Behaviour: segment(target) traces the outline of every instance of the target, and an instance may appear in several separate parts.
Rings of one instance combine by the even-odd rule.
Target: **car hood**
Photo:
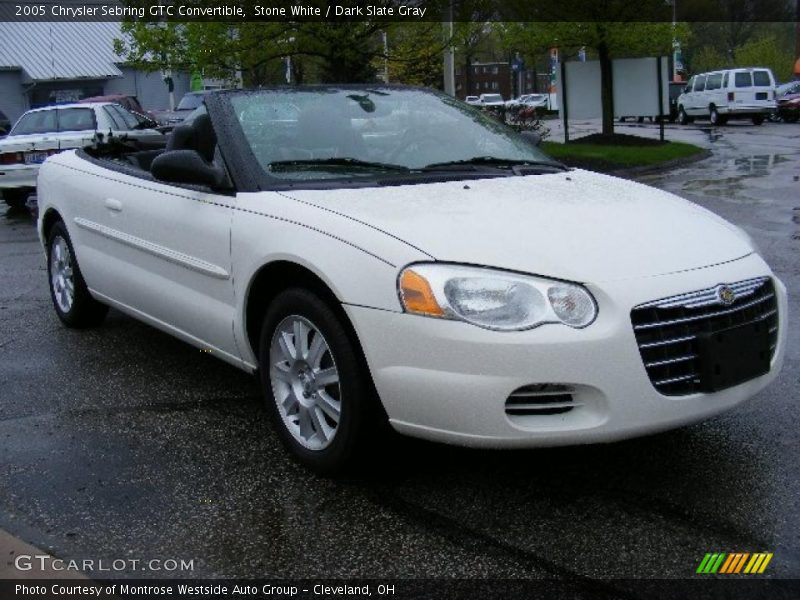
[[[290,196],[363,223],[398,238],[438,260],[489,266],[584,282],[645,277],[693,269],[738,259],[754,251],[746,234],[709,211],[669,193],[634,182],[581,170],[560,173],[412,185],[330,190],[291,190]]]

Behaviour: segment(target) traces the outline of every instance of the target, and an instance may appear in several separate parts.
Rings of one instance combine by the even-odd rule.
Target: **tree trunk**
[[[614,132],[613,82],[612,81],[612,63],[608,46],[604,40],[597,47],[601,73],[601,95],[602,117],[602,136],[612,136]]]
[[[464,96],[473,95],[471,87],[472,81],[471,61],[471,57],[468,52],[465,56],[465,74],[464,83],[465,87],[464,92]]]

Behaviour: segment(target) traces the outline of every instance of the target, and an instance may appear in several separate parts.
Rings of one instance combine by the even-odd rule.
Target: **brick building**
[[[547,91],[546,84],[548,77],[547,73],[538,73],[533,69],[524,69],[520,75],[513,72],[509,62],[474,62],[468,67],[464,65],[456,65],[455,70],[456,96],[462,100],[469,95],[478,95],[486,93],[499,93],[506,100],[522,94]],[[535,85],[538,77],[539,85]]]

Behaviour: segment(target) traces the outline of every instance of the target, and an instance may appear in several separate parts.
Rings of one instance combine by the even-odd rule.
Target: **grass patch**
[[[553,142],[543,142],[540,147],[550,156],[570,166],[600,171],[613,171],[628,168],[643,166],[652,166],[678,159],[686,158],[701,154],[705,151],[696,145],[678,142],[666,142],[662,144],[632,145],[615,145],[584,143],[572,143],[564,144]]]

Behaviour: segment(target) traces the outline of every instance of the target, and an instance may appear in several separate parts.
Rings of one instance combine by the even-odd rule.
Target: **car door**
[[[163,134],[153,129],[146,128],[144,129],[140,128],[140,121],[136,116],[119,105],[113,104],[108,104],[101,107],[102,118],[107,119],[107,126],[113,136],[120,137],[124,136],[132,140],[141,141],[163,139]]]
[[[710,113],[709,107],[713,105],[717,107],[723,106],[727,103],[724,92],[722,89],[722,82],[723,74],[719,72],[709,74],[706,81],[705,102],[704,109],[706,114]]]
[[[705,101],[705,85],[707,77],[706,75],[697,75],[695,81],[693,91],[690,97],[690,101],[686,109],[687,114],[694,116],[698,116],[707,113],[707,104]]]
[[[230,230],[233,198],[200,188],[181,187],[106,169],[97,169],[98,177],[84,179],[78,226],[86,253],[78,259],[90,261],[88,284],[93,291],[122,308],[231,362],[240,360],[233,336],[234,301],[230,255]]]
[[[97,121],[94,109],[90,107],[69,107],[57,109],[58,131],[55,136],[58,141],[58,151],[81,148],[91,145],[94,141],[97,128]]]

